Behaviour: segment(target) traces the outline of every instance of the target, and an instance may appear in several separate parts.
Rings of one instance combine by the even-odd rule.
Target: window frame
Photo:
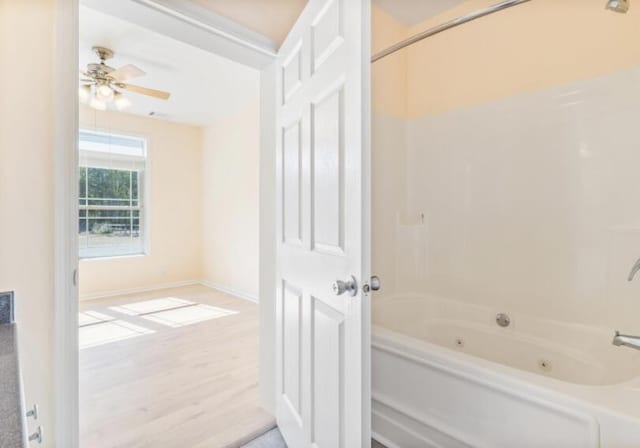
[[[86,127],[80,126],[78,130],[78,136],[82,133],[86,133],[103,136],[112,136],[139,140],[142,142],[144,154],[144,167],[143,171],[139,172],[138,185],[138,193],[140,229],[142,242],[141,247],[141,251],[137,252],[117,254],[103,254],[87,256],[82,254],[80,246],[78,249],[78,257],[80,261],[85,262],[107,260],[112,260],[122,258],[132,258],[145,257],[151,255],[150,244],[150,234],[151,230],[150,221],[150,205],[151,201],[150,186],[151,184],[150,180],[151,160],[149,148],[150,148],[150,139],[147,135],[124,131],[100,128],[96,127],[90,129]],[[81,218],[80,215],[81,208],[80,203],[81,198],[79,188],[78,195],[76,219],[79,224]],[[77,170],[77,177],[76,188],[78,188],[80,178],[79,171],[84,165],[78,159]],[[78,137],[79,151],[81,151],[81,145]],[[78,237],[80,237],[80,233],[78,228]]]

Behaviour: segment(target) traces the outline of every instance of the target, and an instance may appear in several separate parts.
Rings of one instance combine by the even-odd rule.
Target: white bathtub
[[[425,296],[406,296],[390,298],[375,298],[373,306],[373,436],[390,448],[432,447],[543,448],[640,448],[640,352],[611,345],[613,331],[532,318],[510,313],[511,324],[504,329],[495,324],[495,310]]]

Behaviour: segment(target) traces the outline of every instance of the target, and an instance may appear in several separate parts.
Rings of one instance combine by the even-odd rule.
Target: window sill
[[[139,253],[141,254],[118,255],[109,256],[105,255],[106,256],[84,257],[80,257],[79,260],[81,262],[104,261],[113,261],[125,259],[130,259],[147,257],[150,254],[146,253]]]

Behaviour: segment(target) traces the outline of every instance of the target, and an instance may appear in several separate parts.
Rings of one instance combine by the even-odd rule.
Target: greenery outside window
[[[140,138],[89,131],[81,131],[79,141],[79,252],[81,258],[109,257],[145,254],[147,234],[145,227],[146,223],[144,190],[147,160],[145,140]]]

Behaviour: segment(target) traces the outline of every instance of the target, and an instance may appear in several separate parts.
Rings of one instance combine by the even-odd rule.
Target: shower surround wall
[[[397,219],[406,207],[406,169],[407,125],[407,52],[398,52],[372,66],[372,180],[372,223],[372,244],[374,271],[384,282],[385,296],[402,289],[396,285],[398,260]],[[372,9],[372,49],[374,53],[389,46],[406,37],[406,28],[374,5]]]
[[[384,279],[384,298],[404,293],[415,293],[511,313],[516,326],[520,315],[640,333],[640,321],[631,310],[640,311],[640,283],[627,283],[627,271],[640,255],[640,208],[632,206],[640,195],[637,171],[640,166],[640,134],[632,130],[640,109],[640,8],[632,8],[628,15],[606,13],[600,0],[537,0],[430,38],[373,64],[373,86],[374,270]],[[451,18],[495,2],[473,0],[408,29],[381,10],[374,7],[374,51]]]

